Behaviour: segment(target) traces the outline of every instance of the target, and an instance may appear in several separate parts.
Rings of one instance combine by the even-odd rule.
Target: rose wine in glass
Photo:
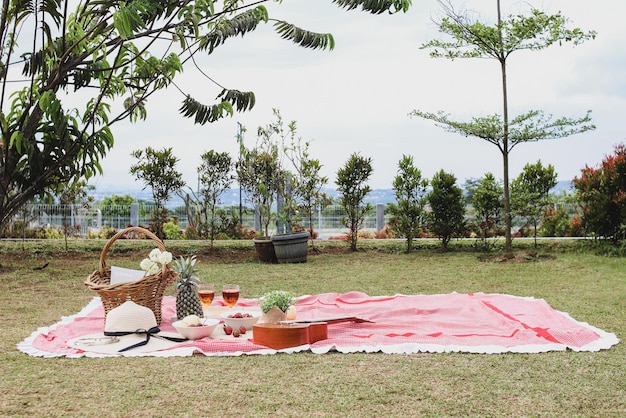
[[[240,292],[239,285],[231,284],[225,284],[222,289],[222,296],[225,303],[230,309],[235,306],[239,298]]]

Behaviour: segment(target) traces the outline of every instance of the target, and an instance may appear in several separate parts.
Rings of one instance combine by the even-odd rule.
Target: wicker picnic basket
[[[150,308],[154,313],[158,324],[161,324],[161,308],[163,295],[167,287],[176,281],[177,274],[165,264],[158,274],[146,276],[139,280],[111,285],[111,268],[106,266],[105,258],[109,249],[115,241],[122,237],[132,236],[141,234],[153,240],[161,251],[165,251],[164,244],[158,237],[148,230],[140,227],[130,227],[116,233],[106,244],[103,248],[100,257],[99,268],[92,273],[84,283],[91,290],[96,292],[100,297],[105,310],[105,316],[112,309],[130,300],[140,305]]]

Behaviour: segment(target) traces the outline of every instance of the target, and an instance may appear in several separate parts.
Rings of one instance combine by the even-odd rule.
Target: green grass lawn
[[[30,357],[16,350],[16,345],[39,327],[48,326],[78,311],[94,296],[82,283],[98,265],[104,241],[70,241],[67,253],[62,242],[28,242],[0,241],[0,345],[1,349],[0,416],[131,416],[135,417],[208,416],[345,416],[349,417],[412,416],[626,416],[626,351],[623,343],[598,353],[555,352],[539,354],[502,354],[494,355],[418,353],[412,355],[312,353],[286,355],[225,357],[69,359],[65,358],[43,359]],[[435,242],[421,242],[413,254],[403,254],[401,241],[359,241],[360,252],[345,252],[346,243],[317,243],[306,264],[268,265],[256,262],[251,242],[217,242],[217,251],[209,251],[207,243],[167,241],[165,246],[176,254],[198,254],[202,279],[219,285],[230,281],[240,284],[243,297],[255,297],[275,288],[302,294],[358,290],[372,295],[486,292],[543,298],[554,308],[620,337],[626,336],[626,258],[598,256],[581,243],[542,242],[536,257],[525,262],[479,261],[480,254],[459,243],[453,243],[451,252],[440,253]],[[151,242],[117,242],[105,257],[107,263],[134,268],[153,246]],[[513,242],[517,252],[532,252],[530,245]]]

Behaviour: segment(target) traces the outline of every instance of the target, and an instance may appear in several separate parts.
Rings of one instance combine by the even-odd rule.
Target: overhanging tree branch
[[[3,0],[0,27],[0,130],[0,227],[7,224],[20,207],[36,195],[83,177],[88,178],[102,170],[99,162],[113,145],[112,124],[127,118],[133,121],[147,116],[146,100],[153,94],[172,85],[186,62],[199,52],[211,53],[231,37],[249,35],[260,24],[270,20],[263,3],[268,1],[228,0],[224,2],[182,0],[147,1],[143,0],[123,2],[104,0],[80,2],[75,10],[69,12],[67,0],[47,0],[36,2],[29,0]],[[215,104],[203,104],[185,93],[181,113],[200,123],[208,123],[234,113],[251,109],[255,102],[255,94],[215,85],[222,87]],[[310,32],[278,19],[272,19],[279,36],[307,48],[333,50],[333,35]],[[407,11],[411,0],[351,0],[333,2],[340,7],[350,9],[359,8],[370,13]],[[7,87],[9,82],[17,81],[11,60],[16,55],[24,58],[24,73],[31,81],[23,87],[12,90]],[[70,104],[73,93],[79,93],[79,105]],[[112,105],[120,99],[125,103],[122,109]],[[56,96],[60,89],[65,89],[66,97]]]

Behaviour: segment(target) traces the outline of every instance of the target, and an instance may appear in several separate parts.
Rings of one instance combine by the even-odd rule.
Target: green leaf
[[[386,11],[390,13],[403,12],[407,12],[412,3],[412,0],[333,0],[334,3],[347,10],[352,10],[361,7],[362,10],[375,14],[380,14]]]
[[[10,147],[15,147],[18,152],[18,153],[22,153],[22,148],[21,148],[23,137],[23,133],[20,131],[14,131],[10,139],[9,146]]]
[[[49,90],[49,91],[44,92],[41,96],[38,102],[39,106],[42,111],[47,112],[55,96],[53,92]]]
[[[255,104],[255,96],[253,92],[242,92],[238,90],[233,90],[223,89],[221,93],[216,97],[219,99],[221,98],[235,106],[238,112],[249,110],[251,110]]]
[[[183,104],[179,111],[185,117],[189,118],[194,117],[194,123],[202,125],[208,123],[212,123],[226,116],[227,115],[232,116],[234,112],[231,102],[223,101],[221,103],[208,106],[201,103],[189,96],[187,96],[183,103]]]
[[[129,39],[137,29],[144,28],[145,24],[139,13],[145,11],[142,2],[136,1],[131,3],[119,2],[120,9],[114,12],[113,17],[113,22],[115,27],[118,31],[122,39]]]
[[[267,22],[268,18],[267,10],[262,5],[255,8],[244,12],[229,20],[225,19],[221,20],[214,26],[209,34],[200,39],[200,50],[208,49],[211,54],[216,47],[224,43],[226,39],[240,35],[243,36],[247,33],[253,31],[257,27],[260,22]]]
[[[284,39],[290,40],[303,47],[314,49],[333,50],[335,45],[334,39],[331,33],[322,34],[309,31],[299,28],[294,25],[284,21],[277,21],[274,25],[275,30]]]

